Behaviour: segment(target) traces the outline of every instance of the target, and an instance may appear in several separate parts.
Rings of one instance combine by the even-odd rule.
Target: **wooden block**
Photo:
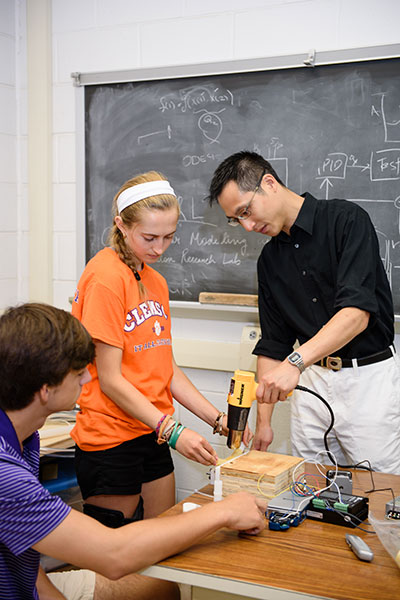
[[[220,304],[227,304],[245,306],[251,306],[258,307],[258,299],[257,295],[245,294],[214,293],[206,292],[201,292],[199,295],[199,303]]]
[[[258,497],[270,499],[274,497],[289,487],[293,481],[292,475],[294,470],[303,460],[303,458],[253,450],[248,453],[238,458],[231,462],[228,462],[220,466],[220,475],[223,482],[223,496],[243,490],[247,491]],[[299,479],[304,471],[304,463],[296,471],[296,479]]]

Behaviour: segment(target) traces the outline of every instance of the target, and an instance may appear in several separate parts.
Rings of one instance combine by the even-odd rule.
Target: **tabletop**
[[[389,600],[400,599],[400,570],[393,559],[383,547],[376,534],[371,534],[352,528],[306,519],[303,523],[286,531],[274,531],[267,528],[257,536],[242,535],[227,529],[223,529],[207,537],[187,550],[143,571],[148,575],[216,590],[227,591],[253,598],[273,598],[279,600],[303,598],[328,598],[338,600]],[[370,472],[353,471],[353,494],[369,497],[369,509],[376,518],[383,520],[386,502],[393,498],[389,490],[366,493],[373,488],[392,488],[395,496],[400,495],[400,476],[377,473],[373,473],[373,485]],[[374,553],[374,560],[370,563],[360,561],[349,548],[345,541],[345,533],[356,534],[365,540]],[[212,500],[196,493],[184,500],[202,504]],[[182,511],[182,502],[169,509],[164,515],[177,514]],[[360,525],[365,529],[374,531],[367,520]],[[207,486],[204,491],[212,494],[212,486]]]

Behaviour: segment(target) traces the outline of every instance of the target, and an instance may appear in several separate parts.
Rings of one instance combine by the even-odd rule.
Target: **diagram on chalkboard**
[[[210,112],[205,109],[201,109],[200,111],[195,111],[196,115],[199,112],[203,113],[200,117],[198,121],[198,125],[205,138],[212,143],[218,142],[219,143],[218,139],[222,132],[223,127],[223,123],[221,118],[217,115],[225,110],[224,108],[217,112]]]
[[[122,183],[134,175],[152,169],[158,170],[169,179],[178,196],[181,210],[175,239],[156,267],[166,277],[172,299],[197,301],[200,292],[257,293],[257,259],[268,238],[260,234],[249,233],[242,228],[230,228],[223,213],[218,206],[210,208],[206,199],[210,180],[215,169],[226,156],[243,149],[256,151],[268,159],[284,184],[298,193],[308,192],[321,201],[344,198],[357,203],[369,213],[377,231],[381,255],[392,289],[396,314],[400,312],[400,58],[374,61],[266,71],[258,71],[87,86],[85,90],[86,217],[86,257],[90,258],[107,243],[112,198]]]

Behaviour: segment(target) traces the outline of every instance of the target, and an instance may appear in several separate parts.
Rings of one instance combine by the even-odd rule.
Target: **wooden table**
[[[328,598],[338,600],[400,600],[400,570],[380,542],[377,535],[371,535],[356,529],[306,519],[300,526],[284,531],[274,531],[266,529],[256,537],[241,535],[226,529],[209,536],[183,553],[171,557],[143,571],[146,575],[187,584],[193,586],[192,600],[204,598],[208,600],[243,597],[267,600],[298,600],[308,598]],[[383,519],[386,502],[392,498],[389,491],[365,494],[372,486],[369,472],[358,471],[353,473],[353,494],[369,496],[370,510],[376,518]],[[365,540],[375,554],[372,563],[361,562],[349,548],[345,541],[345,533],[354,533]],[[400,476],[373,473],[376,488],[392,487],[395,495],[400,495]],[[211,500],[199,494],[193,494],[187,501],[203,504]],[[182,511],[182,501],[164,514],[177,514]],[[366,529],[373,529],[366,520],[361,526]],[[217,591],[216,593],[199,591],[199,587]],[[212,494],[212,485],[202,490]],[[308,472],[315,470],[310,466]]]

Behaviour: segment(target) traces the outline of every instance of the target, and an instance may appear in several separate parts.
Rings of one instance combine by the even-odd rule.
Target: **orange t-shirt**
[[[173,372],[168,288],[165,279],[157,272],[146,264],[140,274],[147,293],[146,300],[139,299],[138,284],[130,268],[122,262],[113,249],[105,247],[89,261],[79,281],[72,307],[72,313],[82,322],[93,338],[123,350],[121,368],[122,375],[163,413],[174,413],[170,388]],[[103,450],[151,432],[151,428],[127,414],[101,391],[95,362],[88,367],[93,380],[84,386],[79,401],[80,409],[75,426],[70,435],[82,450]]]

